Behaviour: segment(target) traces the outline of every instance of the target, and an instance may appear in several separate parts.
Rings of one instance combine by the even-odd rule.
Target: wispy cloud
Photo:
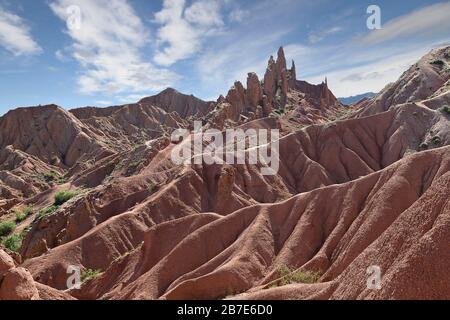
[[[223,17],[221,11],[224,0],[199,0],[195,1],[187,8],[185,0],[164,0],[162,10],[156,13],[154,22],[161,25],[157,32],[158,41],[161,48],[156,54],[154,59],[156,63],[164,66],[168,66],[172,65],[178,61],[191,57],[200,50],[203,40],[207,37],[216,34],[224,25]]]
[[[357,39],[360,43],[367,44],[378,44],[387,41],[409,36],[413,36],[416,38],[419,36],[426,36],[432,34],[441,34],[448,31],[450,28],[450,2],[445,2],[428,6],[392,20],[384,24],[380,30],[374,30],[364,36]]]
[[[0,45],[10,52],[15,56],[30,55],[38,54],[42,52],[42,49],[32,37],[29,26],[26,23],[22,18],[0,7]]]
[[[320,75],[305,78],[312,83],[318,83],[323,80],[326,75],[328,78],[328,83],[332,91],[338,96],[351,96],[369,91],[378,92],[385,87],[388,83],[396,81],[401,75],[405,71],[431,48],[421,48],[414,50],[406,50],[406,53],[391,55],[387,54],[379,59],[363,64],[327,72]],[[357,56],[363,54],[361,51]]]
[[[309,41],[311,44],[315,44],[323,40],[327,37],[336,33],[340,32],[342,29],[343,28],[339,26],[335,26],[324,30],[312,32],[309,33],[308,37]]]
[[[71,55],[83,66],[83,71],[78,79],[79,89],[81,93],[101,93],[109,95],[120,93],[135,93],[159,90],[171,85],[179,78],[176,74],[166,69],[158,68],[143,58],[141,51],[148,44],[149,35],[142,22],[128,2],[124,0],[56,0],[50,3],[50,7],[59,18],[65,22],[68,17],[67,8],[72,5],[80,6],[82,16],[80,29],[71,28],[64,31],[74,40],[71,49]]]

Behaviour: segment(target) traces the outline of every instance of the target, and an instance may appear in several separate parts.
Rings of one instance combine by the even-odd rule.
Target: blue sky
[[[245,80],[247,72],[254,71],[262,76],[268,59],[283,44],[288,59],[296,59],[297,77],[317,84],[327,76],[331,88],[337,96],[348,96],[369,91],[379,91],[388,83],[395,80],[412,63],[432,48],[448,44],[450,39],[450,1],[400,0],[379,1],[291,0],[83,0],[0,0],[0,115],[15,107],[54,103],[69,109],[89,105],[103,106],[134,102],[145,96],[154,94],[169,86],[204,99],[216,99],[219,94],[225,94],[235,80]],[[381,10],[382,30],[369,30],[365,22],[369,16],[366,11],[370,4],[378,5]],[[69,28],[67,22],[74,12],[67,9],[75,4],[81,12],[79,28]]]

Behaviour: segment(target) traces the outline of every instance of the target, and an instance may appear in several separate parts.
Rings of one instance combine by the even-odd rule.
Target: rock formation
[[[449,276],[450,207],[448,197],[450,190],[450,121],[445,106],[450,100],[449,76],[446,69],[450,64],[450,48],[434,50],[393,84],[374,98],[352,107],[342,107],[328,87],[328,81],[315,85],[296,79],[295,62],[288,71],[282,47],[275,61],[271,56],[262,84],[256,74],[249,72],[246,89],[239,81],[213,104],[169,90],[136,103],[99,109],[92,107],[66,111],[56,106],[17,109],[0,118],[0,222],[17,221],[17,228],[2,236],[2,244],[18,252],[0,250],[0,299],[382,299],[450,299]],[[171,141],[169,133],[178,128],[192,128],[194,120],[202,121],[205,128],[278,129],[281,134],[278,151],[279,169],[272,177],[260,174],[265,163],[210,164],[203,161],[193,164],[177,164],[170,159],[175,148],[189,145],[189,140]],[[67,266],[78,266],[86,275],[80,289],[67,289]],[[367,268],[378,265],[382,271],[381,289],[367,289]],[[62,204],[55,205],[55,193],[75,189],[74,197]],[[16,217],[26,209],[30,212],[21,222]],[[10,246],[10,240],[18,240],[17,247]],[[438,58],[444,65],[432,64]],[[226,146],[235,147],[235,140]]]

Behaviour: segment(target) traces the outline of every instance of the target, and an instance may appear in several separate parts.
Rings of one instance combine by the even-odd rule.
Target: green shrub
[[[16,222],[20,223],[27,219],[33,212],[33,207],[31,206],[27,206],[25,209],[21,210],[16,210],[15,212],[16,218]]]
[[[21,248],[22,244],[23,235],[18,233],[9,236],[4,239],[3,240],[2,242],[5,247],[11,251],[17,252]]]
[[[57,180],[58,177],[56,172],[55,171],[51,171],[44,174],[44,180],[49,183],[49,182],[53,182],[53,181]]]
[[[450,115],[450,106],[446,105],[445,105],[439,109],[442,113],[446,113],[446,114]]]
[[[66,179],[63,177],[59,175],[60,174],[56,172],[52,170],[53,171],[48,172],[43,175],[44,181],[48,183],[53,183],[62,184],[66,182]]]
[[[433,60],[432,62],[429,62],[434,65],[444,66],[442,65],[444,65],[444,61],[443,61],[439,59],[435,59],[437,60]]]
[[[432,142],[436,145],[439,145],[441,142],[441,138],[438,136],[436,136],[432,138]]]
[[[86,269],[86,270],[82,272],[81,276],[81,280],[83,283],[95,278],[99,276],[102,272],[103,271],[99,269],[95,270],[91,269]]]
[[[136,161],[132,163],[128,166],[126,174],[128,175],[132,175],[132,174],[136,173],[136,172],[143,162],[141,159],[140,161]]]
[[[45,208],[39,211],[38,216],[37,214],[36,220],[38,220],[46,216],[53,214],[58,208],[58,206],[54,205],[51,206],[46,208]]]
[[[57,206],[63,205],[65,203],[77,195],[78,193],[74,191],[63,191],[56,193],[54,197],[54,205]]]
[[[289,267],[285,266],[281,266],[277,271],[279,277],[282,278],[279,284],[282,286],[294,283],[303,283],[308,284],[317,283],[321,276],[321,273],[317,272],[307,271],[291,271]]]
[[[16,226],[15,222],[11,221],[5,221],[0,223],[0,237],[6,236],[13,232],[15,230]]]

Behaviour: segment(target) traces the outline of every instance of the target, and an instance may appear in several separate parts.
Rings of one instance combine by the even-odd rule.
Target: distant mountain
[[[356,103],[365,98],[371,98],[375,96],[377,94],[372,92],[368,92],[362,94],[349,97],[344,97],[338,98],[339,101],[344,104],[348,105]]]

